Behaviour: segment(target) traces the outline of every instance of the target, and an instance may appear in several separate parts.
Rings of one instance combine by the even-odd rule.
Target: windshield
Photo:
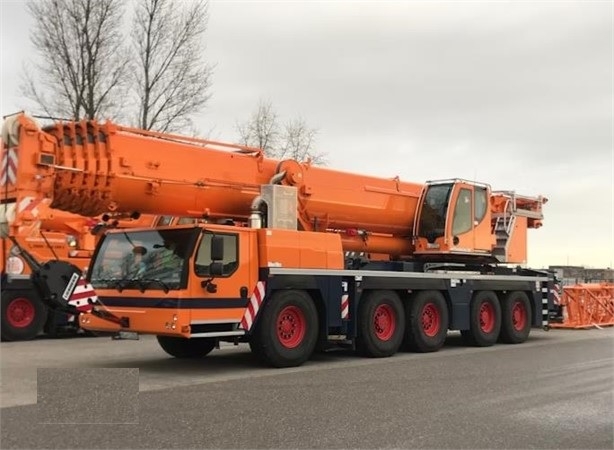
[[[148,290],[153,289],[164,290],[185,288],[187,284],[187,262],[190,256],[198,232],[196,228],[185,229],[134,231],[119,233],[111,233],[106,235],[96,255],[90,272],[91,282],[95,288],[107,288]]]
[[[452,184],[430,185],[424,198],[418,229],[417,236],[426,238],[430,243],[434,243],[435,239],[445,235],[445,230],[446,218],[449,200],[452,189]]]

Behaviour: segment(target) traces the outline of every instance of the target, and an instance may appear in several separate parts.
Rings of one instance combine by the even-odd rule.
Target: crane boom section
[[[51,199],[51,207],[87,216],[93,216],[112,211],[134,211],[146,214],[164,214],[205,218],[245,220],[250,216],[252,200],[259,195],[261,185],[269,184],[274,177],[282,184],[296,186],[298,194],[298,219],[303,229],[320,231],[352,228],[396,236],[410,237],[417,206],[423,185],[403,182],[396,178],[387,179],[337,171],[291,160],[279,161],[265,157],[262,151],[248,147],[145,131],[116,125],[109,122],[102,124],[94,121],[62,122],[41,130],[33,121],[22,115],[17,117],[20,125],[18,151],[22,157],[18,175],[29,182],[21,184],[29,193]]]

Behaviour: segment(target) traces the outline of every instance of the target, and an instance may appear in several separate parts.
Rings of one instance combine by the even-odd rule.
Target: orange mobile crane
[[[101,230],[111,227],[152,227],[160,223],[170,224],[177,222],[175,218],[155,216],[146,216],[127,218],[115,215],[107,217],[87,217],[51,208],[49,199],[29,194],[19,186],[23,180],[17,178],[19,159],[18,147],[1,144],[2,152],[0,156],[0,241],[1,251],[0,268],[2,284],[1,301],[1,323],[0,334],[3,341],[29,340],[43,333],[52,336],[64,331],[74,332],[79,328],[74,315],[52,310],[45,305],[31,281],[31,268],[19,255],[13,254],[13,238],[20,247],[28,252],[38,261],[57,259],[69,262],[85,272],[88,266]],[[7,133],[0,143],[11,139]]]
[[[541,227],[543,197],[518,196],[513,192],[492,192],[489,185],[457,179],[418,184],[337,171],[291,160],[267,159],[259,149],[148,131],[92,121],[58,123],[43,130],[23,114],[12,122],[14,145],[27,163],[17,167],[25,194],[49,199],[53,208],[89,216],[117,210],[198,218],[201,222],[183,226],[108,231],[99,242],[86,277],[91,286],[77,295],[81,326],[89,330],[154,334],[165,352],[176,357],[202,357],[214,349],[220,341],[247,342],[255,354],[270,365],[281,367],[302,365],[317,348],[343,344],[372,357],[390,356],[403,347],[422,352],[436,351],[443,345],[448,330],[459,330],[470,344],[492,346],[498,339],[512,344],[526,341],[532,326],[547,327],[553,281],[550,274],[507,264],[525,262],[527,229]],[[37,266],[32,279],[52,307],[71,310],[68,304],[83,283],[79,269],[58,261]]]
[[[44,261],[56,258],[68,261],[85,271],[95,248],[95,238],[90,232],[90,228],[96,220],[50,209],[44,201],[39,202],[32,198],[21,198],[16,201],[0,205],[0,216],[2,257],[0,263],[2,278],[1,307],[1,336],[3,341],[25,340],[34,338],[43,332],[52,336],[69,329],[73,332],[77,327],[72,315],[48,310],[30,280],[31,269],[22,258],[10,251],[14,245],[9,236],[17,241],[20,247],[26,250],[39,260]],[[6,187],[7,176],[0,183]],[[3,189],[3,197],[7,191]]]

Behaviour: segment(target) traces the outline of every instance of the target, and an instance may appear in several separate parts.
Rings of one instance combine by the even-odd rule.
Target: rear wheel
[[[295,290],[276,291],[268,300],[266,300],[256,324],[256,328],[250,342],[250,346],[254,355],[267,364],[276,367],[292,367],[301,365],[310,358],[315,348],[318,336],[318,316],[316,307],[313,300],[305,291]]]
[[[501,307],[502,313],[501,312],[502,319],[500,339],[504,343],[516,344],[526,341],[529,335],[531,326],[531,311],[530,304],[527,294],[521,291],[515,291],[507,294],[502,303]]]
[[[211,352],[216,347],[216,341],[212,338],[191,338],[191,339],[179,337],[157,336],[158,343],[165,352],[170,355],[177,358],[183,359],[202,358]]]
[[[396,353],[402,342],[405,330],[405,323],[403,306],[397,294],[392,291],[371,291],[360,302],[358,312],[358,325],[357,348],[360,353],[369,357],[387,357]]]
[[[497,295],[491,291],[481,291],[476,294],[472,300],[470,310],[470,329],[460,331],[467,343],[476,346],[483,347],[493,345],[497,341],[501,327],[501,307]]]
[[[2,292],[1,307],[1,336],[3,341],[10,341],[31,340],[41,333],[47,319],[47,309],[35,292],[31,290],[16,290]]]
[[[431,352],[439,350],[444,344],[447,334],[449,316],[447,304],[442,294],[438,291],[420,291],[410,299],[410,303],[407,306],[407,318],[405,340],[405,347],[410,350],[421,352]]]

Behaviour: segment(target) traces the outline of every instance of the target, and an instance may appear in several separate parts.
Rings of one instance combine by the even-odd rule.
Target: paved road
[[[167,358],[151,337],[138,341],[110,342],[105,338],[84,338],[0,344],[2,372],[0,448],[385,448],[613,448],[614,328],[601,330],[533,332],[529,342],[516,346],[500,345],[483,349],[462,347],[457,335],[451,335],[444,350],[430,355],[405,353],[386,359],[364,359],[344,352],[321,354],[301,368],[279,370],[259,367],[245,346],[224,348],[199,361],[181,361]],[[69,367],[88,368],[139,368],[139,390],[136,423],[120,425],[53,425],[41,423],[41,406],[36,404],[36,368]]]

